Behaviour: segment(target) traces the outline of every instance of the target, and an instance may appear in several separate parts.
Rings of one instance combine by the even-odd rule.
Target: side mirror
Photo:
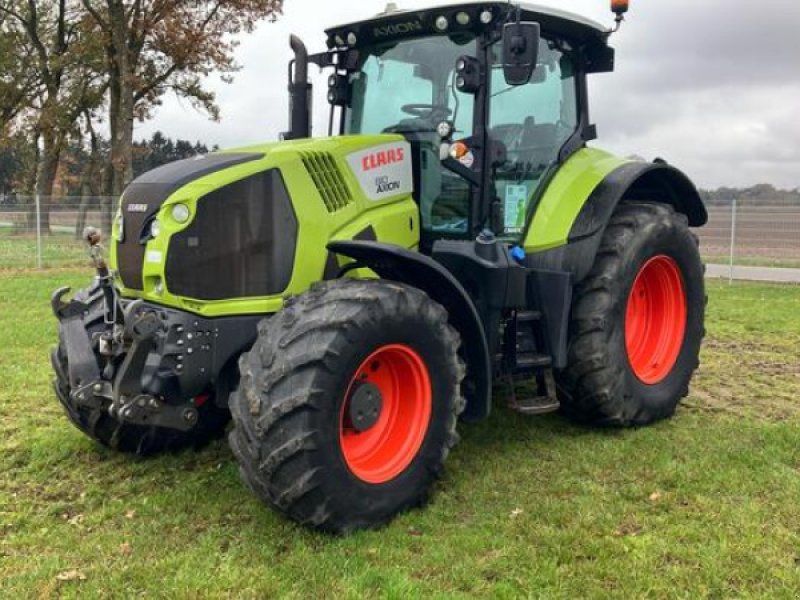
[[[507,84],[512,86],[523,85],[529,82],[537,63],[540,35],[540,25],[536,23],[518,23],[506,23],[503,28],[503,47],[502,60],[505,79]]]

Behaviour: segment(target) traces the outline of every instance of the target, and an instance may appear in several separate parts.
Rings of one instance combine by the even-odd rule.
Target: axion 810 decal
[[[409,195],[413,189],[412,165],[410,151],[410,146],[407,142],[399,141],[372,147],[364,150],[349,154],[347,160],[366,197],[371,200],[380,200],[399,195]]]

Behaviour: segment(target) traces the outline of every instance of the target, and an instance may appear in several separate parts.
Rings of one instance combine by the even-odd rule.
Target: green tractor
[[[309,55],[300,39],[292,37],[290,129],[279,142],[224,151],[163,166],[136,179],[124,193],[114,224],[107,267],[95,231],[87,236],[98,272],[93,285],[65,301],[66,287],[52,296],[61,339],[52,355],[56,392],[70,420],[91,438],[120,451],[143,455],[198,445],[224,433],[232,415],[229,441],[245,482],[267,504],[301,524],[335,533],[379,526],[403,510],[422,504],[458,437],[456,425],[490,416],[493,383],[509,387],[511,407],[528,415],[560,410],[575,421],[604,426],[641,426],[672,416],[696,369],[704,327],[704,270],[690,226],[703,226],[708,216],[695,187],[683,173],[666,163],[623,159],[586,145],[597,135],[588,110],[587,75],[614,70],[609,29],[582,17],[547,8],[481,0],[406,12],[390,6],[376,17],[327,30],[327,51]],[[329,136],[311,138],[309,65],[328,69]],[[614,0],[618,26],[628,3]]]

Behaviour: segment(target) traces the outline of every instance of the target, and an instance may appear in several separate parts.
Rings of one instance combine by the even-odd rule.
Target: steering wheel
[[[436,117],[443,119],[449,116],[453,112],[445,106],[419,103],[405,104],[401,108],[402,112],[421,119],[432,120]]]

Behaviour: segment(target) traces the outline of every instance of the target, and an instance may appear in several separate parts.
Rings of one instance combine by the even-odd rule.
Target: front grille
[[[348,187],[332,156],[325,152],[302,152],[301,158],[319,193],[329,213],[333,213],[344,208],[353,201]]]
[[[147,229],[163,203],[174,191],[191,181],[220,170],[262,158],[264,154],[256,153],[218,153],[172,162],[145,173],[132,182],[124,192],[121,203],[124,238],[116,244],[117,268],[123,285],[128,289],[143,290],[142,269],[146,250],[145,245],[149,237]]]
[[[202,300],[216,300],[277,294],[285,290],[291,278],[298,232],[298,222],[279,170],[272,169],[246,178],[212,192],[198,200],[196,216],[188,227],[170,239],[165,272],[167,288],[172,294]]]

